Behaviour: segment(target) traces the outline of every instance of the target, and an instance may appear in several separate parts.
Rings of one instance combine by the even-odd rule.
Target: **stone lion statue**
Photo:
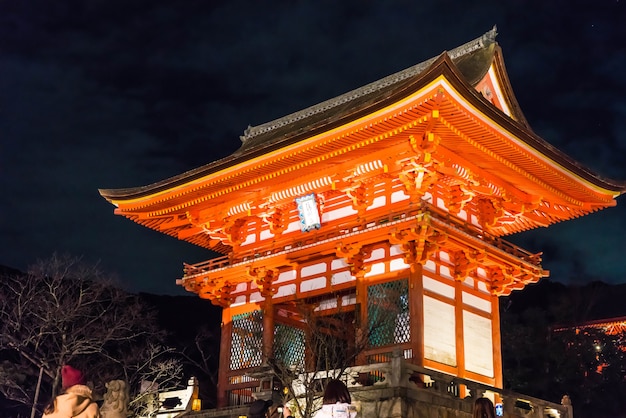
[[[127,383],[122,380],[113,380],[105,384],[107,390],[104,396],[104,400],[100,411],[102,418],[127,418],[129,414],[128,413],[129,391]]]

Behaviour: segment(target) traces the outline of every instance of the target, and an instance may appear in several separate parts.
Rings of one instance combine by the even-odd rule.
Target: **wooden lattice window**
[[[262,363],[262,351],[263,315],[262,311],[258,310],[233,316],[232,323],[233,324],[231,337],[230,370],[237,370],[245,368],[260,366]]]
[[[367,311],[368,321],[369,343],[370,347],[379,347],[387,345],[405,343],[410,341],[410,328],[408,294],[408,279],[403,279],[370,285],[368,288],[368,294]]]
[[[274,346],[274,355],[277,362],[289,369],[304,370],[305,351],[306,347],[305,338],[305,334],[303,330],[293,327],[281,324],[275,325]]]

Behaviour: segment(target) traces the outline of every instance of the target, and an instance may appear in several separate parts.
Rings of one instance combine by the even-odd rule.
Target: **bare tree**
[[[331,313],[321,314],[315,310],[320,305],[311,305],[297,301],[294,306],[299,314],[301,323],[300,327],[292,327],[282,324],[277,326],[275,334],[275,343],[273,357],[267,360],[272,372],[282,387],[287,389],[283,395],[286,400],[292,396],[296,401],[291,403],[302,417],[310,417],[319,407],[319,397],[328,379],[341,377],[347,367],[353,364],[356,357],[363,349],[366,344],[362,334],[354,332],[354,318],[352,314],[338,309]]]
[[[201,382],[199,395],[203,402],[203,406],[208,408],[215,407],[214,399],[217,386],[217,371],[219,358],[215,349],[219,342],[219,335],[216,335],[206,324],[200,326],[193,337],[193,341],[183,346],[178,345],[180,354],[183,362],[187,370],[191,369],[193,373]]]
[[[301,300],[277,307],[273,357],[264,360],[268,373],[272,374],[282,388],[283,401],[294,400],[289,404],[295,407],[300,417],[311,417],[321,405],[321,395],[328,379],[352,379],[356,377],[346,375],[347,368],[360,362],[369,348],[384,346],[398,343],[397,328],[409,325],[402,322],[408,307],[403,304],[399,295],[395,296],[388,294],[370,298],[366,321],[361,323],[360,305],[351,304],[342,305],[341,300],[350,295],[334,294],[315,300]]]
[[[0,288],[0,359],[4,360],[0,365],[0,391],[6,398],[32,405],[38,401],[34,398],[37,376],[42,372],[42,393],[48,397],[54,396],[60,388],[60,367],[65,364],[71,364],[83,370],[96,389],[102,394],[105,382],[114,379],[123,379],[136,386],[143,377],[162,378],[164,374],[158,371],[174,358],[171,350],[158,344],[163,334],[156,326],[155,317],[140,300],[115,286],[111,279],[100,271],[97,266],[85,264],[75,257],[54,255],[48,259],[39,261],[24,274],[5,273]]]
[[[133,412],[134,416],[141,417],[148,417],[155,416],[160,406],[158,402],[158,392],[172,389],[181,381],[183,373],[183,367],[181,363],[178,359],[172,358],[165,360],[160,360],[162,349],[156,346],[152,346],[148,348],[152,353],[141,366],[141,371],[139,374],[142,378],[139,391],[131,399],[129,403],[129,409]]]

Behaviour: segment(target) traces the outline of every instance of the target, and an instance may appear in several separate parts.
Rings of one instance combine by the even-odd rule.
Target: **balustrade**
[[[561,404],[555,403],[525,395],[512,391],[497,388],[454,376],[424,368],[407,362],[400,352],[396,352],[390,362],[351,367],[347,368],[341,375],[349,388],[355,400],[368,399],[364,402],[377,402],[387,397],[389,393],[405,393],[405,403],[410,403],[417,398],[417,402],[412,406],[407,406],[407,411],[426,407],[434,409],[442,408],[459,410],[466,413],[457,416],[470,418],[474,399],[486,395],[503,403],[504,417],[533,418],[573,418],[571,403],[565,395]],[[335,372],[322,373],[315,373],[321,379]],[[377,390],[382,394],[377,398],[374,394]],[[407,412],[406,417],[418,416]],[[303,376],[304,379],[311,379],[311,376]],[[378,417],[387,417],[381,413]],[[386,392],[382,389],[393,389]],[[303,394],[297,392],[296,397]],[[427,404],[421,400],[429,400]],[[423,396],[425,392],[430,396]]]

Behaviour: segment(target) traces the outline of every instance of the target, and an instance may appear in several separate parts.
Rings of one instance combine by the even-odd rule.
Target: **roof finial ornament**
[[[253,127],[249,124],[245,130],[244,131],[243,135],[242,135],[239,137],[242,143],[245,143],[247,138],[248,138],[252,128]]]
[[[488,41],[494,42],[498,34],[497,30],[497,26],[498,25],[494,24],[493,28],[489,31],[483,35],[484,38],[490,40]]]

